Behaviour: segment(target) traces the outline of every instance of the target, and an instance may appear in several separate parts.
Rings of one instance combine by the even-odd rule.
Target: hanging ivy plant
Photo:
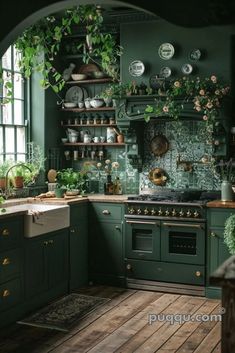
[[[66,10],[62,17],[58,18],[51,16],[42,19],[34,25],[25,30],[15,43],[16,49],[22,54],[18,64],[23,75],[26,79],[30,77],[34,71],[41,73],[42,77],[40,81],[41,86],[46,89],[50,86],[56,94],[64,87],[65,82],[61,74],[56,68],[54,64],[54,60],[59,52],[61,47],[62,40],[72,33],[72,29],[76,26],[85,27],[86,34],[77,48],[83,47],[83,61],[86,63],[93,61],[97,62],[108,75],[117,81],[119,73],[117,62],[117,58],[122,54],[122,48],[116,43],[115,39],[111,33],[103,34],[102,30],[103,17],[99,7],[94,5],[82,5],[72,9]],[[8,100],[12,98],[12,88],[10,83],[3,79],[3,72],[1,69],[0,74],[0,83],[4,84]]]
[[[224,236],[224,242],[227,246],[229,251],[231,255],[235,254],[235,214],[234,214],[227,218],[227,219],[225,223]]]

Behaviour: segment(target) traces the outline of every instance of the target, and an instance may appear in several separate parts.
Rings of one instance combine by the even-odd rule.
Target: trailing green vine
[[[235,254],[235,214],[234,214],[227,218],[227,219],[225,223],[224,236],[224,242],[227,246],[229,251],[231,255]]]
[[[21,57],[18,64],[23,77],[27,79],[35,72],[41,73],[42,77],[40,81],[41,86],[45,89],[51,87],[55,93],[60,92],[64,86],[65,82],[61,74],[55,66],[55,59],[61,48],[61,43],[66,36],[70,35],[75,27],[85,27],[86,34],[77,47],[78,50],[82,48],[83,52],[83,60],[85,64],[91,61],[97,62],[105,72],[115,80],[119,79],[119,69],[117,63],[118,56],[122,55],[122,48],[117,44],[113,35],[109,33],[105,34],[102,33],[103,16],[99,7],[94,5],[82,5],[65,11],[62,17],[49,16],[42,19],[32,26],[25,30],[15,43],[16,49],[21,52]],[[4,79],[2,69],[0,72],[0,83],[4,85],[8,100],[12,98],[12,88],[11,83]]]

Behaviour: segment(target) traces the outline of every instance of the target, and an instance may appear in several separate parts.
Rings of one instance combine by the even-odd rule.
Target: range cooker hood
[[[162,100],[166,100],[165,96],[148,95],[142,96],[127,96],[117,100],[116,115],[116,119],[118,126],[122,129],[129,128],[131,121],[144,121],[145,110],[148,105],[155,105],[157,100],[161,99]],[[193,107],[194,106],[193,101],[186,101],[182,99],[177,99],[178,103],[183,105],[183,109],[180,114],[180,118],[187,120],[201,119],[202,115],[194,110]],[[158,117],[158,119],[162,119],[166,120],[167,116],[162,114],[162,116],[153,113],[152,117]],[[170,115],[168,119],[171,119]]]

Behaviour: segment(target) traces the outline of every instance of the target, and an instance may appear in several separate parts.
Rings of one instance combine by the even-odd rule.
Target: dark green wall
[[[173,25],[163,20],[147,23],[122,24],[121,29],[121,43],[124,48],[124,53],[121,59],[121,72],[122,80],[126,82],[135,79],[128,73],[128,66],[134,60],[140,60],[146,65],[146,70],[142,76],[136,79],[137,82],[145,81],[147,84],[151,75],[159,73],[160,69],[166,66],[170,67],[173,72],[171,78],[182,76],[181,67],[184,63],[191,63],[194,67],[193,75],[206,76],[215,74],[222,78],[225,82],[230,82],[231,78],[232,63],[231,59],[232,41],[231,37],[235,32],[235,25],[231,26],[223,26],[204,28],[185,28]],[[162,60],[158,54],[158,49],[161,44],[166,42],[172,43],[175,48],[175,54],[171,60]],[[201,59],[194,63],[189,61],[188,56],[190,51],[195,48],[199,48],[203,54]]]

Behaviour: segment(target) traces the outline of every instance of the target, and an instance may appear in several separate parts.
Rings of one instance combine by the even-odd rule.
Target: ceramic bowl
[[[68,142],[68,138],[61,138],[62,143],[67,143]]]
[[[90,102],[91,107],[94,108],[98,108],[103,106],[104,102],[104,100],[102,99],[92,99]]]
[[[63,103],[63,106],[66,108],[74,108],[78,105],[76,103],[72,102],[67,102]]]
[[[92,77],[97,79],[104,78],[105,77],[105,73],[101,71],[93,71],[92,73]]]
[[[86,74],[72,74],[71,76],[74,81],[77,81],[84,80],[88,77],[87,76]]]

